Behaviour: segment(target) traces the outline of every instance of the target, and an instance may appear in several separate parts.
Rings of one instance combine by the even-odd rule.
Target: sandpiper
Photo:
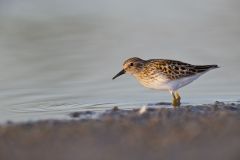
[[[123,74],[127,73],[134,76],[139,82],[139,83],[148,88],[160,90],[166,90],[170,92],[173,98],[172,103],[173,107],[180,106],[180,102],[181,98],[178,89],[190,83],[195,80],[202,75],[210,70],[214,69],[219,67],[216,65],[193,65],[186,63],[174,60],[160,59],[155,59],[145,60],[135,57],[126,60],[123,64],[123,69],[119,73],[115,75],[112,79],[114,79]]]

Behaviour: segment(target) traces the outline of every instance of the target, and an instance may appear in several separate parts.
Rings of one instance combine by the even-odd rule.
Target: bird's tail
[[[219,68],[219,66],[217,65],[200,65],[193,67],[199,71],[199,72],[203,72],[214,69]]]
[[[199,65],[201,66],[196,66],[197,69],[207,69],[205,70],[209,69],[213,69],[218,68],[220,67],[217,65]]]

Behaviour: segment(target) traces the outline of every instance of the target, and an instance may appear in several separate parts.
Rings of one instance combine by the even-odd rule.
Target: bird
[[[172,106],[176,107],[180,106],[181,102],[181,97],[178,91],[181,88],[187,85],[195,80],[205,73],[213,69],[219,68],[219,66],[214,64],[215,65],[194,65],[187,63],[175,60],[163,59],[154,59],[144,60],[135,56],[124,61],[123,65],[123,69],[112,78],[113,80],[122,75],[126,73],[131,75],[135,77],[138,82],[145,87],[162,91],[169,91],[172,96]]]

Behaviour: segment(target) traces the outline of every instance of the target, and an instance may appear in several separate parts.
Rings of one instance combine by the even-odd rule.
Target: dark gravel
[[[100,115],[95,119],[90,118],[96,113],[92,112],[76,112],[69,115],[74,119],[66,121],[49,120],[43,121],[18,124],[11,123],[0,126],[0,159],[5,160],[101,160],[158,160],[162,159],[167,160],[201,160],[205,159],[230,160],[236,160],[240,159],[240,103],[229,103],[217,102],[213,104],[192,106],[190,105],[174,109],[172,108],[147,108],[145,112],[141,114],[139,113],[140,109],[126,110],[122,110],[117,107],[107,111]]]

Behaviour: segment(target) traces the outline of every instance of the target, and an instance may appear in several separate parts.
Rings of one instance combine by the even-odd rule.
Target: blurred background
[[[124,60],[130,57],[136,56],[145,59],[160,58],[175,59],[194,64],[218,64],[221,68],[208,73],[196,81],[180,90],[184,103],[196,104],[211,103],[217,100],[222,101],[238,101],[240,93],[240,77],[239,73],[240,65],[240,10],[239,12],[240,2],[236,0],[204,0],[200,1],[182,0],[151,0],[147,1],[141,0],[123,1],[107,0],[94,0],[90,1],[84,0],[43,0],[39,1],[27,0],[0,0],[0,7],[0,122],[9,120],[14,121],[31,120],[49,118],[66,118],[68,113],[73,111],[94,110],[104,110],[117,105],[121,108],[132,108],[146,103],[171,102],[171,97],[169,93],[150,90],[141,87],[131,76],[123,76],[112,82],[111,78],[120,71]]]

